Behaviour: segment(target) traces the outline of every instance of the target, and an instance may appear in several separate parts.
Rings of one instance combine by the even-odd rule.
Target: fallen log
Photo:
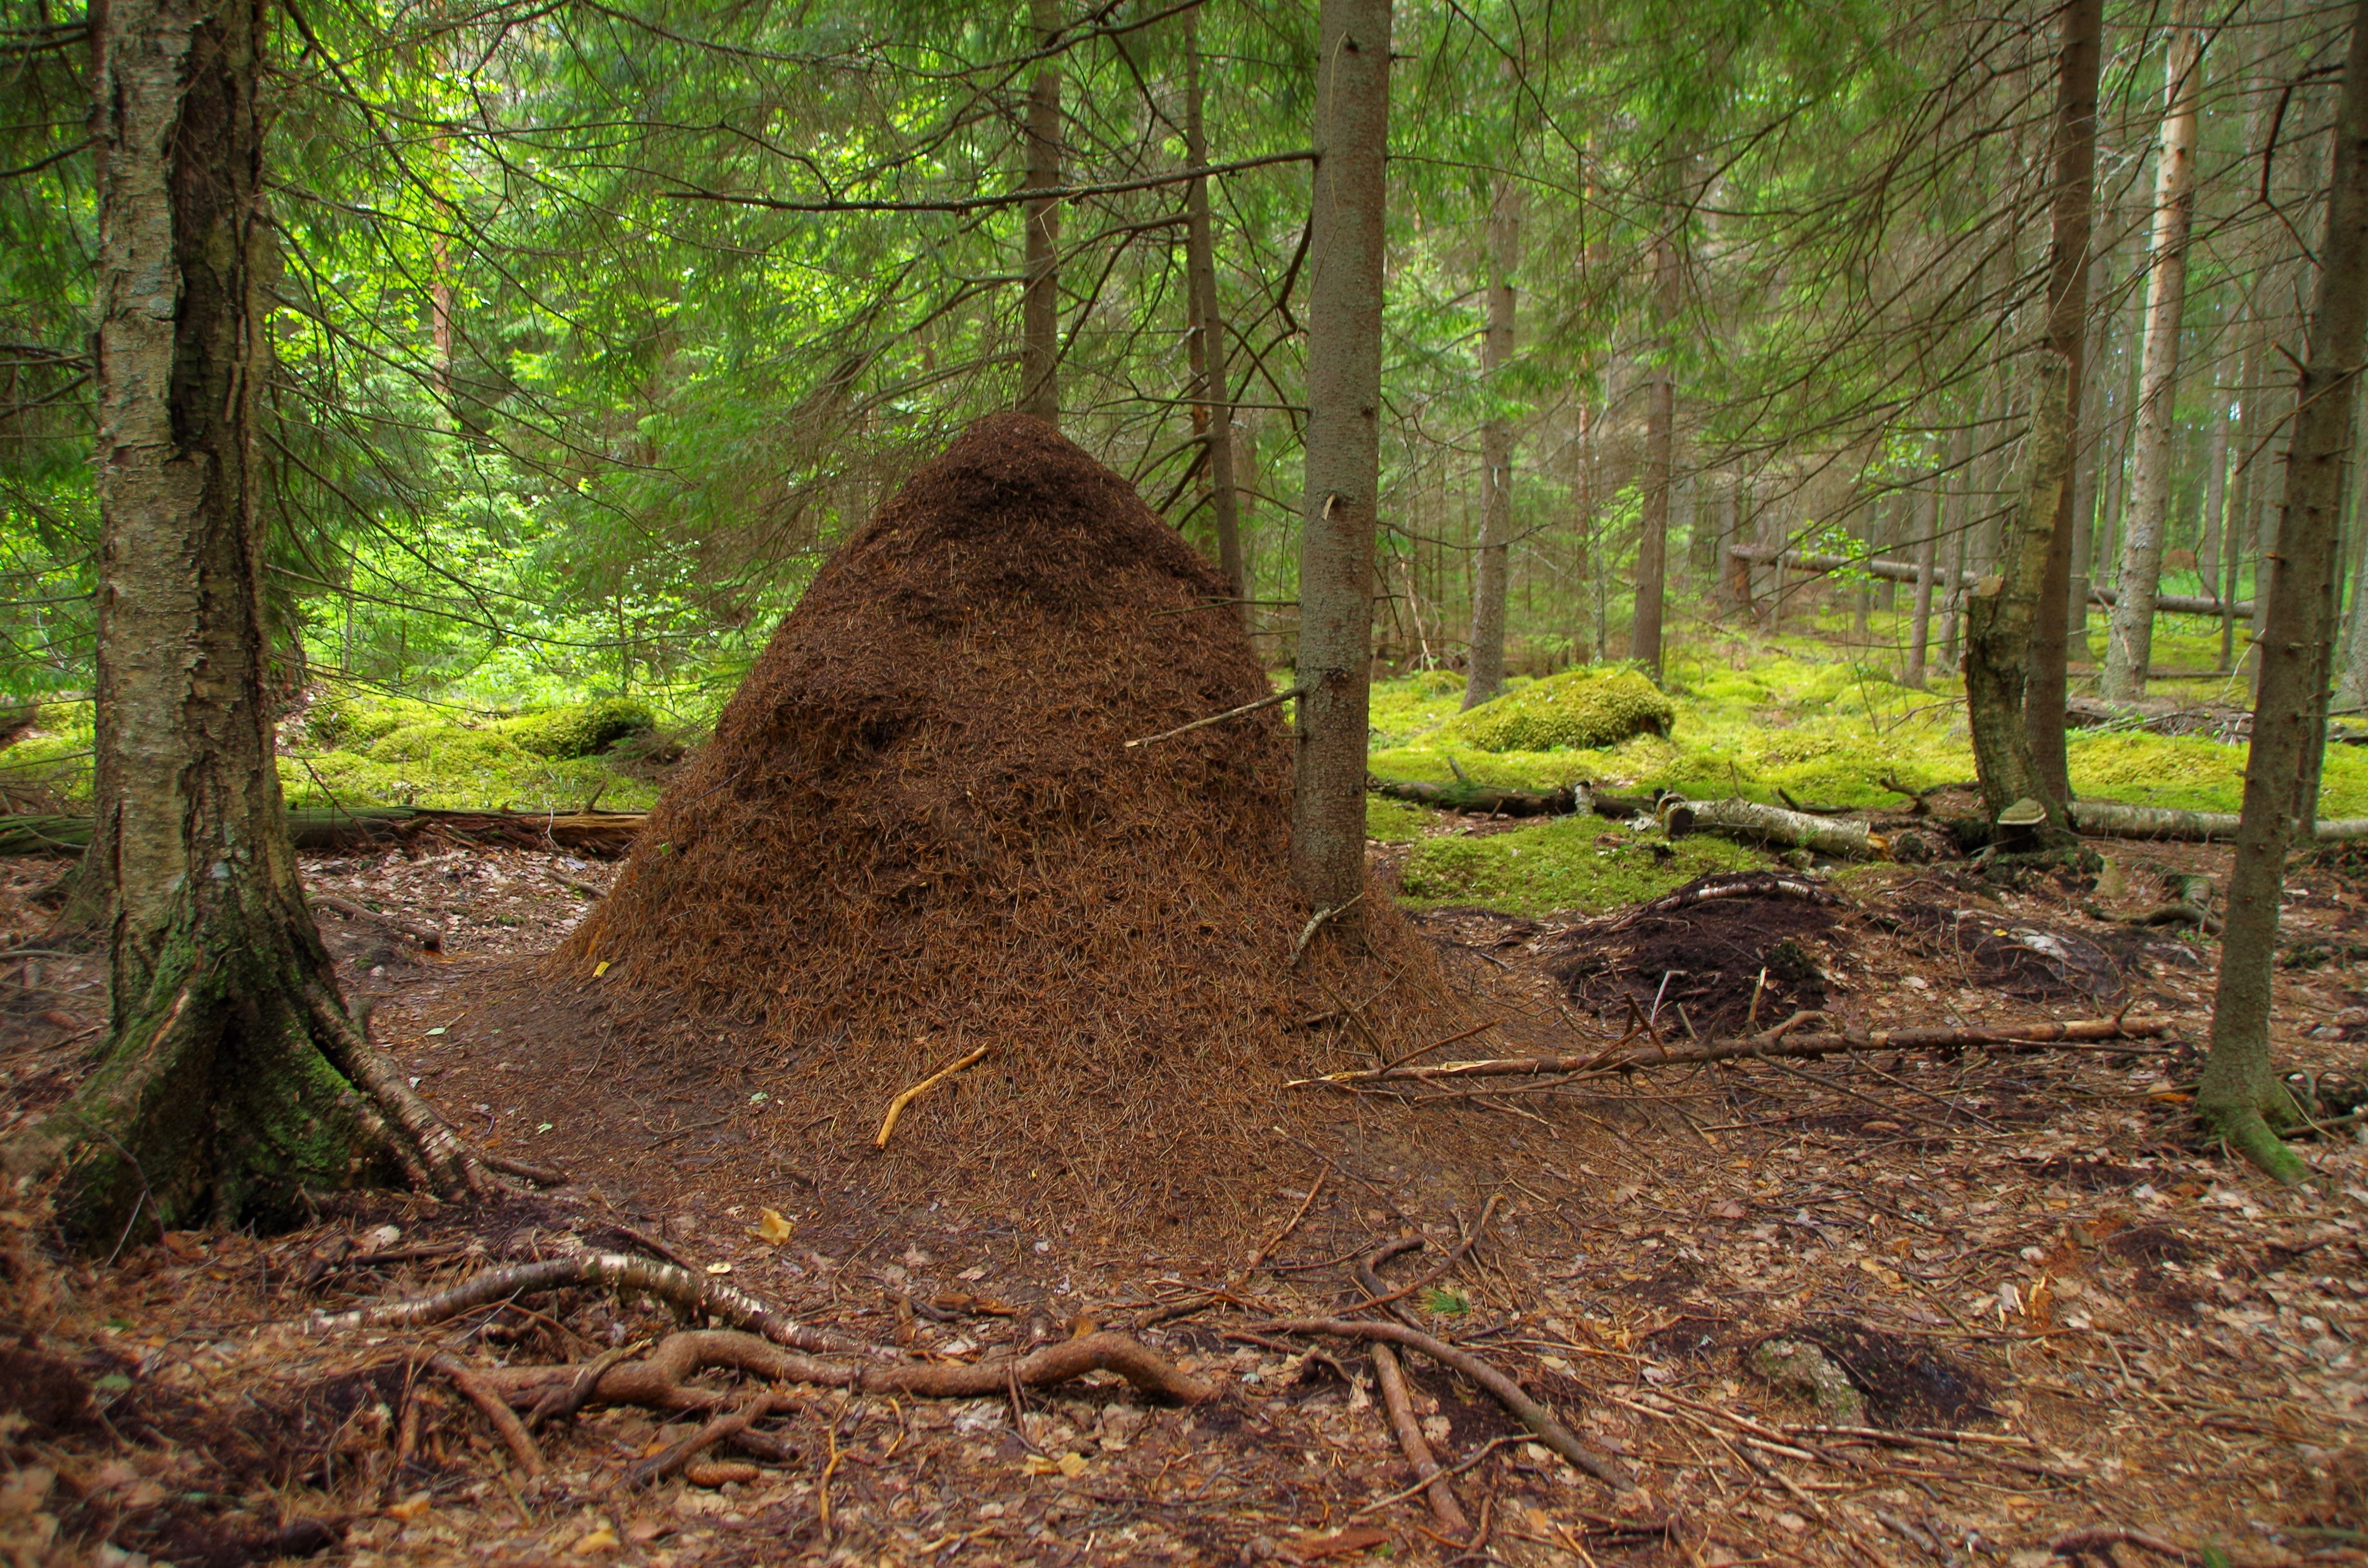
[[[291,841],[298,849],[341,849],[407,843],[426,835],[469,843],[497,843],[532,848],[564,848],[608,858],[624,854],[646,820],[646,813],[598,812],[538,812],[382,806],[299,808],[287,812]],[[0,816],[0,857],[37,855],[78,856],[91,843],[91,817],[28,813]]]
[[[2084,800],[2072,802],[2069,809],[2075,829],[2084,835],[2198,842],[2233,841],[2241,820],[2237,814],[2184,811]],[[2315,839],[2321,844],[2368,839],[2368,818],[2321,820],[2315,824]]]
[[[1370,792],[1437,809],[1511,816],[1538,816],[1573,814],[1592,809],[1587,785],[1542,793],[1480,784],[1467,779],[1441,782],[1388,779],[1368,776],[1367,788]]]
[[[1662,1065],[1681,1065],[1759,1057],[1811,1058],[1847,1052],[1978,1048],[2004,1051],[2052,1049],[2081,1043],[2157,1038],[2169,1030],[2173,1021],[2164,1017],[2124,1017],[2032,1023],[2018,1026],[1904,1028],[1811,1033],[1773,1030],[1738,1040],[1703,1041],[1667,1047],[1646,1045],[1632,1048],[1628,1040],[1591,1054],[1473,1060],[1352,1071],[1287,1082],[1286,1086],[1349,1085],[1384,1081],[1435,1081],[1459,1078],[1565,1074],[1592,1078]]]
[[[1776,564],[1810,576],[1843,570],[1856,570],[1879,579],[1912,583],[1918,579],[1919,568],[1913,562],[1751,546],[1730,546],[1730,557],[1754,564]],[[2157,612],[2249,619],[2253,611],[2252,601],[2224,601],[2214,596],[2165,595],[2157,596]],[[2115,589],[2090,585],[2089,602],[2111,608],[2118,600]],[[1958,585],[1966,589],[1978,585],[1979,575],[1969,572],[1959,575]],[[1951,574],[1939,570],[1934,580],[1945,589]]]
[[[1693,831],[1712,831],[1749,842],[1807,849],[1833,856],[1861,859],[1889,859],[1890,839],[1860,822],[1826,817],[1737,799],[1690,801],[1673,798],[1663,801],[1658,813],[1669,839],[1679,838]]]

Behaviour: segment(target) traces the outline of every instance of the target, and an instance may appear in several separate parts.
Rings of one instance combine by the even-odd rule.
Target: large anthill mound
[[[1217,574],[1146,507],[1131,486],[1041,422],[1005,415],[976,424],[832,556],[723,713],[715,736],[657,806],[615,889],[559,958],[626,1002],[741,1022],[734,1048],[779,1064],[766,1120],[797,1163],[860,1165],[897,1195],[1082,1203],[1123,1225],[1218,1221],[1268,1163],[1308,1164],[1269,1130],[1279,1116],[1334,1114],[1304,1090],[1281,1096],[1282,1080],[1436,1038],[1455,1026],[1430,954],[1378,898],[1361,942],[1318,941],[1296,966],[1292,950],[1310,914],[1287,873],[1289,738],[1272,709],[1133,750],[1123,744],[1253,701],[1270,690]],[[894,1094],[983,1045],[990,1055],[911,1107],[883,1155],[870,1147]],[[1354,1002],[1354,1032],[1311,1018]]]

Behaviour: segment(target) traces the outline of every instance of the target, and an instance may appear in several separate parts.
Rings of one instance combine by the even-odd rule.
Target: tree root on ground
[[[1426,1501],[1440,1528],[1458,1540],[1471,1540],[1473,1529],[1430,1449],[1417,1416],[1393,1346],[1375,1340],[1370,1348],[1387,1420],[1411,1469],[1422,1483]],[[1417,1239],[1410,1238],[1386,1244],[1358,1261],[1353,1273],[1370,1298],[1366,1308],[1391,1303],[1405,1291],[1391,1293],[1377,1271],[1378,1264],[1390,1256],[1423,1244]],[[1463,1256],[1481,1228],[1476,1225],[1443,1267],[1425,1276],[1426,1279],[1437,1278]],[[1393,1315],[1403,1315],[1393,1306]]]
[[[1487,1392],[1504,1408],[1528,1427],[1537,1441],[1581,1471],[1614,1487],[1625,1488],[1631,1482],[1613,1460],[1579,1441],[1543,1404],[1521,1390],[1512,1380],[1475,1356],[1399,1323],[1373,1323],[1335,1318],[1280,1319],[1255,1325],[1258,1332],[1271,1335],[1319,1335],[1392,1344],[1415,1350],[1455,1370]]]

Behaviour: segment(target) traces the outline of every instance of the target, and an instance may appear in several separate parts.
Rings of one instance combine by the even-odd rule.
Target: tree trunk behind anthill
[[[1187,187],[1188,267],[1199,369],[1194,416],[1201,424],[1213,524],[1222,570],[1235,597],[1245,601],[1237,606],[1246,630],[1255,631],[1254,607],[1249,604],[1248,571],[1240,531],[1238,493],[1235,468],[1226,324],[1217,298],[1213,238],[1206,176],[1198,176]],[[1194,168],[1208,165],[1197,10],[1187,20],[1187,161]]]
[[[2198,1093],[2196,1109],[2204,1125],[2282,1180],[2298,1181],[2306,1171],[2264,1118],[2292,1109],[2271,1059],[2268,1031],[2285,855],[2315,818],[2313,751],[2322,744],[2340,573],[2340,526],[2356,394],[2368,339],[2368,0],[2355,7],[2334,150],[2328,216],[2304,372],[2299,381],[2278,540],[2265,590],[2269,607],[2239,830],[2232,865],[2209,1057]]]
[[[1503,411],[1503,374],[1513,350],[1516,302],[1511,273],[1516,263],[1518,237],[1517,188],[1501,175],[1495,185],[1488,228],[1489,272],[1483,345],[1483,370],[1490,407],[1482,426],[1483,498],[1466,689],[1462,705],[1465,710],[1498,696],[1504,675],[1511,509],[1511,426]]]
[[[1025,204],[1020,394],[1017,408],[1058,428],[1060,418],[1058,364],[1060,356],[1058,251],[1060,226],[1060,200],[1047,198]],[[1029,95],[1025,139],[1027,155],[1026,189],[1053,189],[1062,181],[1061,69],[1054,58],[1041,62]],[[1039,49],[1049,49],[1058,40],[1060,27],[1056,0],[1030,0],[1031,30]]]
[[[457,1189],[473,1185],[466,1153],[347,1019],[298,881],[278,782],[265,677],[262,492],[255,415],[268,358],[263,292],[270,255],[257,97],[264,24],[259,0],[209,6],[165,0],[117,0],[105,10],[96,77],[101,185],[97,317],[101,424],[97,465],[103,528],[99,605],[97,821],[85,874],[103,896],[110,956],[111,1037],[72,1101],[10,1140],[0,1158],[13,1176],[64,1171],[59,1214],[69,1231],[93,1245],[115,1244],[134,1229],[288,1214],[302,1191],[410,1169]],[[391,1134],[381,1107],[408,1131]]]
[[[1674,337],[1686,218],[1683,205],[1673,197],[1663,203],[1663,232],[1655,238],[1655,354],[1648,376],[1640,537],[1629,655],[1657,683],[1662,676],[1668,525],[1675,459]],[[1776,578],[1781,597],[1782,578],[1780,569]]]
[[[1313,190],[1307,324],[1304,514],[1301,551],[1297,722],[1292,857],[1296,881],[1319,911],[1344,911],[1364,889],[1364,789],[1370,714],[1371,631],[1379,472],[1379,433],[1391,0],[1322,0],[1319,20],[1320,62],[1316,144],[1321,152]]]

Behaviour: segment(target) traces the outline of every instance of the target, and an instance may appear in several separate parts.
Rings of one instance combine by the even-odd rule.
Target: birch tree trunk
[[[1194,415],[1201,426],[1212,517],[1222,570],[1236,598],[1245,628],[1255,629],[1247,563],[1240,532],[1238,492],[1235,472],[1227,325],[1217,299],[1212,225],[1205,176],[1192,179],[1187,187],[1187,263],[1200,369]],[[1186,36],[1186,158],[1192,167],[1205,167],[1209,161],[1204,119],[1204,93],[1196,11],[1188,18]]]
[[[1349,905],[1364,890],[1364,787],[1369,724],[1372,604],[1377,503],[1391,12],[1389,0],[1321,0],[1315,144],[1319,153],[1313,191],[1307,324],[1304,512],[1300,566],[1299,699],[1292,805],[1292,862],[1296,882],[1318,911],[1347,912],[1325,927],[1334,933],[1358,924]]]
[[[2166,58],[2166,106],[2159,142],[2131,502],[2123,535],[2115,603],[2100,687],[2108,698],[2125,700],[2144,696],[2150,661],[2154,612],[2165,541],[2176,433],[2175,415],[2189,243],[2194,202],[2194,152],[2202,77],[2202,34],[2194,20],[2194,0],[2180,0]]]
[[[495,1186],[353,1026],[303,900],[278,783],[267,677],[263,495],[256,411],[268,364],[267,287],[273,258],[258,96],[266,24],[261,0],[114,0],[97,24],[93,124],[99,154],[98,263],[95,305],[100,425],[96,462],[101,517],[96,806],[86,885],[102,898],[109,951],[110,1036],[72,1099],[0,1146],[0,1166],[16,1178],[61,1174],[57,1210],[70,1234],[99,1247],[155,1228],[283,1218],[299,1210],[303,1192],[409,1172],[457,1195]]]
[[[2195,1105],[2203,1124],[2283,1182],[2299,1182],[2307,1170],[2277,1136],[2267,1117],[2291,1115],[2292,1107],[2271,1062],[2268,1029],[2285,856],[2290,845],[2312,831],[2317,771],[2307,754],[2321,745],[2340,571],[2339,531],[2359,377],[2368,355],[2368,0],[2361,0],[2353,13],[2305,369],[2298,383],[2279,538],[2265,595],[2270,606],[2238,835],[2233,857],[2208,1060]]]
[[[1058,370],[1060,358],[1058,252],[1060,225],[1059,200],[1048,198],[1029,201],[1024,208],[1025,244],[1023,273],[1021,369],[1019,410],[1058,428],[1060,421]],[[1062,71],[1050,57],[1040,64],[1029,94],[1025,140],[1027,155],[1026,189],[1056,189],[1062,182]],[[1049,49],[1059,40],[1060,25],[1056,0],[1030,0],[1030,24],[1039,48]]]
[[[1483,373],[1489,406],[1482,429],[1483,482],[1481,530],[1477,553],[1467,685],[1462,706],[1466,710],[1494,699],[1501,690],[1504,669],[1511,507],[1511,426],[1505,410],[1504,371],[1511,358],[1514,344],[1516,297],[1510,275],[1518,261],[1518,191],[1508,177],[1500,174],[1494,184],[1488,228],[1489,277],[1483,342]]]

